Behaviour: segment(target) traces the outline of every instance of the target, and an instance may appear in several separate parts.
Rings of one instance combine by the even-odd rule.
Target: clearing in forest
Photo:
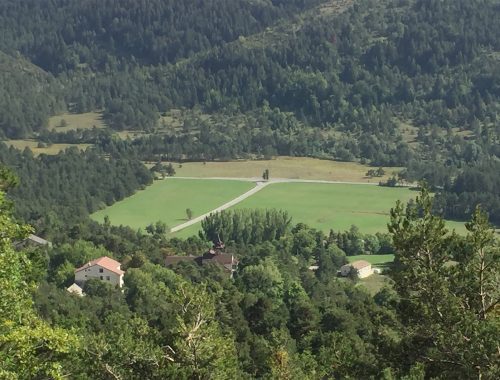
[[[365,288],[367,292],[373,296],[379,292],[384,286],[392,287],[390,278],[385,275],[375,273],[368,277],[359,280],[356,286],[361,288]]]
[[[104,122],[102,118],[102,114],[97,112],[88,112],[77,114],[66,113],[59,115],[53,116],[49,118],[49,124],[48,129],[53,130],[57,132],[66,132],[71,130],[82,129],[91,129],[95,126],[97,128],[106,128],[106,124]]]
[[[386,232],[389,219],[389,210],[394,207],[397,200],[406,201],[416,196],[418,193],[407,188],[394,188],[364,185],[347,184],[305,183],[289,182],[291,183],[273,183],[232,208],[254,208],[269,209],[274,208],[288,211],[294,224],[301,222],[328,233],[331,228],[337,231],[348,230],[352,225],[356,225],[362,233]],[[186,237],[196,234],[200,228],[199,223],[176,233],[175,237]]]
[[[363,233],[387,232],[387,224],[390,218],[389,213],[399,200],[405,203],[410,199],[416,197],[419,193],[408,188],[398,187],[387,187],[350,184],[296,183],[277,183],[269,186],[258,193],[235,206],[239,208],[274,208],[288,211],[293,219],[293,223],[302,222],[310,226],[327,232],[331,229],[338,231],[348,230],[353,224]],[[455,229],[457,233],[465,233],[464,224],[460,222],[446,221],[448,229]]]
[[[338,231],[348,230],[352,225],[356,225],[362,233],[386,232],[386,225],[389,220],[389,209],[395,205],[397,200],[406,201],[416,196],[417,192],[404,188],[393,188],[374,186],[343,184],[299,183],[277,183],[269,186],[236,206],[236,208],[274,208],[288,211],[295,223],[303,222],[310,226],[327,232],[331,229]]]

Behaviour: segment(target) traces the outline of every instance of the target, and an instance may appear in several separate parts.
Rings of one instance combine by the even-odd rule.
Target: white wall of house
[[[364,278],[369,276],[373,273],[372,270],[371,265],[364,267],[360,269],[358,269],[358,277],[360,278]]]
[[[123,287],[123,274],[118,274],[100,266],[96,264],[90,267],[81,270],[75,273],[75,282],[78,284],[82,284],[86,281],[90,279],[98,279],[109,283],[114,286],[118,285],[119,287]]]

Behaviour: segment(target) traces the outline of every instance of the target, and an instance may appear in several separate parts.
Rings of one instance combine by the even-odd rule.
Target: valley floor
[[[398,200],[405,202],[414,197],[416,193],[407,187],[390,188],[377,186],[379,181],[400,168],[384,168],[384,177],[368,177],[364,174],[371,168],[357,163],[338,162],[306,158],[280,157],[272,160],[221,162],[198,162],[175,164],[176,176],[157,181],[145,190],[92,215],[93,219],[101,222],[107,214],[113,224],[141,228],[160,220],[168,225],[173,236],[185,238],[197,234],[201,226],[200,222],[210,214],[232,208],[273,208],[285,210],[292,216],[294,223],[302,222],[326,232],[330,230],[347,230],[353,225],[359,227],[362,233],[385,232],[390,210]],[[463,224],[450,222],[450,227],[463,232]],[[267,169],[272,177],[267,181],[263,181],[261,175]],[[186,218],[186,211],[189,207],[194,212],[191,219]]]

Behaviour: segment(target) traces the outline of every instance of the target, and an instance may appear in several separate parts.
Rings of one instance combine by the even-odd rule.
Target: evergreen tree
[[[495,239],[483,213],[478,210],[466,228],[471,232],[465,239],[449,233],[442,218],[432,214],[432,199],[428,190],[424,188],[414,205],[404,208],[400,203],[392,210],[389,230],[392,234],[396,251],[394,277],[396,290],[402,299],[398,308],[404,327],[401,347],[407,368],[416,363],[422,363],[428,377],[442,376],[449,378],[496,378],[499,372],[497,352],[498,346],[497,337],[500,332],[498,317],[493,311],[498,302],[499,244]]]
[[[80,338],[72,331],[59,328],[54,328],[38,317],[34,309],[31,294],[34,284],[28,281],[30,277],[30,262],[24,252],[14,251],[13,243],[25,238],[30,229],[14,220],[6,205],[4,192],[0,190],[0,233],[2,237],[0,245],[0,377],[10,379],[46,378],[63,379],[71,373],[70,366],[71,360],[80,348]]]

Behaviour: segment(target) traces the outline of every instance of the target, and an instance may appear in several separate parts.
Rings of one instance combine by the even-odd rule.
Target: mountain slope
[[[0,91],[0,133],[12,137],[19,137],[43,128],[46,124],[48,116],[65,107],[59,86],[53,76],[21,57],[14,58],[0,51]]]

